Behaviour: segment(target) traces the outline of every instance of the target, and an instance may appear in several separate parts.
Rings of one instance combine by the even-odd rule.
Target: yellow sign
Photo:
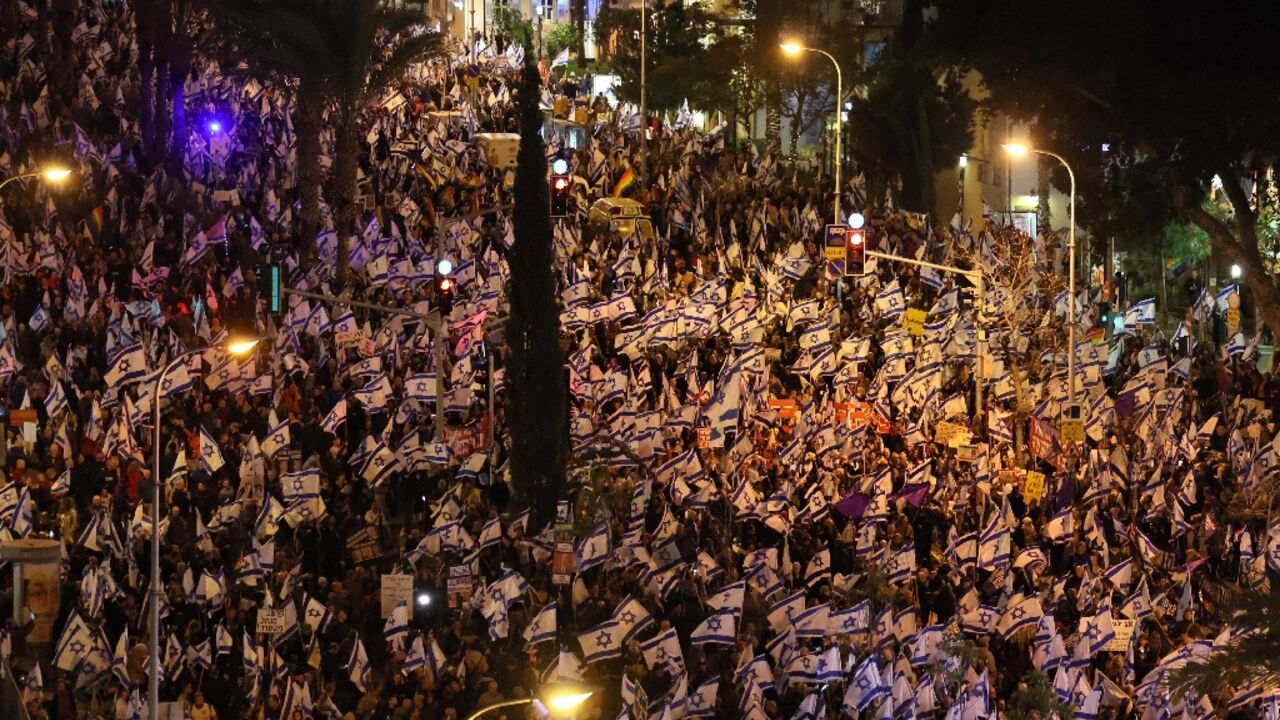
[[[926,311],[915,308],[907,308],[902,321],[903,327],[908,330],[912,336],[918,336],[922,335],[924,322],[927,317]]]
[[[1024,498],[1027,503],[1037,503],[1044,497],[1045,491],[1045,475],[1036,471],[1028,471],[1027,474],[1023,492]]]
[[[961,424],[944,421],[939,421],[935,427],[935,442],[953,447],[959,447],[968,444],[971,434],[970,430],[965,426]]]
[[[1076,419],[1062,418],[1059,423],[1059,430],[1061,439],[1065,442],[1074,443],[1079,443],[1084,441],[1084,424],[1082,420]]]
[[[843,244],[838,246],[827,245],[825,248],[825,258],[829,261],[845,261],[847,258],[847,249]]]

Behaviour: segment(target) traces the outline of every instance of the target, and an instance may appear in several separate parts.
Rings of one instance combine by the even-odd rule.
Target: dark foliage
[[[514,187],[515,203],[513,218],[515,240],[508,257],[511,274],[508,290],[511,313],[506,325],[508,352],[505,386],[509,404],[508,418],[511,441],[510,467],[514,489],[519,501],[532,507],[529,530],[535,532],[554,518],[557,501],[563,499],[568,449],[564,352],[560,342],[560,323],[553,271],[553,232],[550,218],[547,159],[540,131],[543,121],[539,106],[540,79],[532,50],[528,50],[518,97],[521,121],[521,139]]]

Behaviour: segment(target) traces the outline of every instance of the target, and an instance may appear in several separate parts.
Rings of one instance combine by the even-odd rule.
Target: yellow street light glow
[[[793,56],[797,56],[805,50],[805,47],[796,42],[792,41],[788,41],[780,44],[780,48],[788,55]]]
[[[1002,145],[1003,149],[1010,155],[1016,157],[1020,157],[1024,156],[1029,152],[1029,148],[1025,145],[1020,143],[1010,143]]]
[[[573,711],[590,697],[593,693],[589,691],[584,692],[569,692],[553,694],[546,698],[546,703],[549,710],[558,713],[567,713]]]
[[[52,166],[41,171],[42,177],[47,181],[54,183],[58,183],[67,179],[73,173],[70,169],[58,166]]]
[[[258,344],[259,340],[255,339],[241,340],[230,342],[226,347],[227,351],[233,355],[240,356],[248,354]]]

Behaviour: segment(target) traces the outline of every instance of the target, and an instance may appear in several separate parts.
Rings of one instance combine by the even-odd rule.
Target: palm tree
[[[166,50],[170,67],[169,79],[170,83],[169,94],[172,104],[172,137],[169,147],[169,161],[176,175],[183,165],[189,137],[189,127],[186,112],[185,83],[191,68],[192,54],[192,39],[188,31],[191,9],[189,0],[177,0],[174,4],[174,30],[170,37]]]
[[[356,214],[355,197],[362,113],[369,102],[398,80],[409,66],[440,50],[440,36],[420,30],[421,13],[390,7],[374,0],[201,0],[215,22],[218,39],[251,67],[250,71],[264,80],[281,79],[297,82],[292,111],[296,140],[299,192],[302,200],[301,231],[303,238],[312,241],[319,226],[319,201],[323,178],[320,137],[327,111],[335,130],[334,201],[338,223],[338,276],[347,274],[350,238]]]
[[[327,4],[336,10],[325,29],[336,53],[332,63],[336,107],[334,183],[338,238],[338,277],[343,278],[348,270],[350,238],[354,231],[357,168],[362,132],[361,114],[368,104],[396,82],[410,66],[439,51],[442,46],[440,35],[423,31],[421,12],[395,8],[372,0],[330,0]]]
[[[1214,651],[1202,662],[1187,664],[1171,673],[1169,684],[1179,698],[1189,691],[1203,696],[1229,688],[1236,690],[1249,686],[1264,688],[1280,687],[1280,655],[1275,650],[1280,647],[1280,583],[1272,582],[1264,589],[1240,590],[1226,597],[1222,607],[1223,617],[1229,618],[1234,637],[1225,649]]]

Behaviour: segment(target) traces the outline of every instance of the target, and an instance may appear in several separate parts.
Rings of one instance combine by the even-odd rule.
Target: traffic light
[[[447,259],[442,259],[437,265],[435,276],[435,293],[437,304],[442,315],[446,316],[451,313],[456,285],[456,281],[453,275],[453,269],[452,262]]]
[[[550,191],[550,215],[554,218],[563,218],[569,216],[569,203],[571,183],[570,177],[566,174],[555,174],[551,176]]]
[[[1111,309],[1111,304],[1107,301],[1101,301],[1098,306],[1098,325],[1106,329],[1112,322]]]
[[[864,272],[866,232],[864,228],[852,228],[847,231],[846,240],[846,276],[861,276]]]

